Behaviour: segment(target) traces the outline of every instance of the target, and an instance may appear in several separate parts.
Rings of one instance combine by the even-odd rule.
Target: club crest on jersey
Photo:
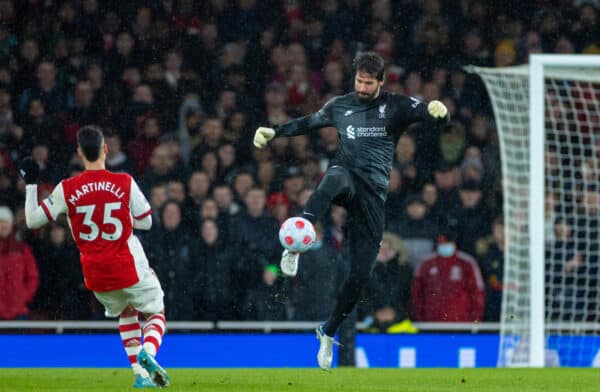
[[[383,104],[379,106],[379,117],[380,119],[384,119],[385,118],[385,114],[386,104]]]
[[[462,280],[462,269],[458,266],[453,266],[451,270],[450,276],[450,280],[454,281],[458,281]]]

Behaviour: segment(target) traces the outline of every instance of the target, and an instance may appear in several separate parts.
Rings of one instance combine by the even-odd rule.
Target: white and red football
[[[312,245],[316,239],[316,235],[314,227],[312,223],[306,219],[299,217],[293,217],[287,219],[281,226],[279,232],[279,239],[283,247],[291,252],[297,252],[301,253],[307,251]]]

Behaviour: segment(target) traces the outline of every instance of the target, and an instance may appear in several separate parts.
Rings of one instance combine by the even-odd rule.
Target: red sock
[[[131,365],[137,364],[137,355],[141,350],[142,332],[138,318],[138,312],[134,311],[134,312],[128,311],[130,312],[124,312],[120,315],[119,322],[119,330],[121,339]]]
[[[158,313],[150,316],[146,321],[146,323],[143,329],[144,341],[143,347],[145,351],[154,356],[155,356],[158,351],[160,347],[162,342],[162,338],[166,329],[166,321],[165,317],[163,313]]]

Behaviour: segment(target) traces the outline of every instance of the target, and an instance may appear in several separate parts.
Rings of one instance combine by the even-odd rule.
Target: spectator
[[[442,161],[435,170],[434,177],[437,190],[437,211],[446,216],[452,215],[456,213],[460,207],[461,203],[458,189],[460,174],[455,166],[446,162]]]
[[[43,230],[43,236],[40,240],[36,250],[38,257],[40,282],[35,299],[35,306],[37,311],[42,317],[57,320],[65,319],[70,320],[86,320],[92,317],[90,305],[94,298],[85,286],[79,263],[79,253],[65,224],[61,223],[53,223]]]
[[[304,178],[303,174],[299,168],[295,166],[289,166],[283,180],[283,192],[289,201],[291,210],[292,211],[294,216],[298,210],[298,197],[305,185],[304,182]]]
[[[464,151],[466,147],[466,132],[464,127],[459,121],[453,121],[451,127],[446,130],[441,132],[439,137],[440,155],[442,160],[451,164],[458,164],[463,156]]]
[[[342,206],[332,205],[329,219],[329,223],[326,225],[325,230],[324,241],[329,243],[339,252],[341,252],[345,243],[345,239],[346,235],[345,230],[347,212]]]
[[[199,167],[197,167],[208,175],[211,182],[217,181],[219,160],[218,156],[216,151],[208,151],[202,155]]]
[[[368,290],[372,303],[375,328],[383,332],[392,325],[409,318],[410,302],[410,294],[413,269],[408,262],[408,253],[401,239],[394,234],[386,232],[383,236],[371,279],[368,286]]]
[[[234,216],[240,212],[241,208],[234,200],[232,189],[228,185],[224,184],[217,184],[213,191],[213,197],[217,203],[220,213],[222,213],[230,216]]]
[[[285,321],[287,317],[286,304],[286,296],[283,285],[283,281],[279,278],[279,268],[273,264],[267,264],[263,269],[260,283],[255,287],[248,290],[248,294],[244,302],[244,311],[243,315],[245,320],[272,321]]]
[[[424,184],[421,192],[421,196],[427,207],[429,212],[429,216],[432,221],[437,221],[441,213],[439,209],[438,198],[438,190],[435,184],[428,182]]]
[[[137,166],[137,173],[139,174],[144,173],[151,159],[153,152],[159,143],[159,139],[163,131],[160,123],[157,117],[152,112],[148,112],[137,117],[135,121],[135,125],[134,129],[135,133],[135,137],[129,144],[129,153]]]
[[[35,38],[31,37],[30,38],[24,39],[20,45],[18,57],[18,70],[15,76],[15,84],[16,90],[20,92],[34,87],[36,83],[36,70],[38,66],[40,58],[40,50],[38,41]]]
[[[497,67],[504,67],[514,65],[516,60],[516,51],[513,43],[509,40],[503,40],[498,43],[495,49],[494,54],[494,65]]]
[[[210,194],[210,180],[207,174],[202,171],[195,171],[190,176],[187,183],[187,194],[183,203],[184,215],[184,219],[189,227],[197,227],[199,222],[197,218],[200,205]]]
[[[316,188],[321,180],[323,175],[318,157],[312,154],[307,154],[303,161],[301,163],[301,170],[304,175],[304,181],[305,187],[312,188]],[[310,147],[306,146],[307,150]]]
[[[202,158],[208,151],[216,153],[223,140],[223,127],[222,120],[217,117],[208,117],[201,126],[201,138],[202,142],[191,152],[190,164],[192,168],[199,168],[202,163]]]
[[[455,218],[460,223],[457,229],[457,244],[458,248],[471,255],[476,254],[476,239],[486,236],[489,232],[490,223],[487,211],[483,208],[482,201],[483,193],[481,189],[481,185],[475,181],[467,181],[461,185],[459,193],[461,201],[461,206]]]
[[[30,319],[30,311],[29,306],[32,302],[39,284],[38,266],[29,246],[16,238],[13,232],[14,217],[12,211],[6,206],[0,206],[0,292],[0,320]]]
[[[252,173],[245,171],[241,171],[234,177],[232,186],[233,190],[234,199],[237,204],[242,205],[244,204],[244,200],[247,193],[250,189],[254,187],[255,181]]]
[[[472,181],[479,183],[483,181],[484,174],[482,158],[482,154],[478,147],[471,146],[466,149],[464,158],[461,165],[462,178],[463,182]]]
[[[183,101],[179,110],[179,121],[177,135],[179,141],[182,148],[182,156],[187,165],[188,161],[189,163],[191,151],[201,143],[201,134],[200,130],[202,118],[202,112],[197,96],[192,95],[188,95]]]
[[[576,37],[577,46],[579,50],[584,50],[588,45],[597,44],[597,40],[593,37],[597,37],[600,30],[600,25],[598,15],[598,9],[600,5],[596,2],[592,0],[583,1],[577,0],[574,5],[578,7],[578,19],[571,26],[571,36]]]
[[[504,257],[505,242],[504,235],[504,225],[502,216],[498,216],[494,221],[492,225],[492,242],[488,245],[486,250],[481,252],[481,270],[486,289],[486,293],[484,321],[495,322],[500,321],[500,317],[503,287]]]
[[[130,31],[121,31],[116,38],[116,44],[113,51],[109,55],[106,61],[109,79],[116,79],[121,76],[127,66],[137,65],[139,61],[135,49],[135,40]]]
[[[411,134],[405,133],[398,140],[395,151],[397,163],[397,167],[402,177],[403,188],[411,192],[416,192],[423,185],[419,182],[428,177],[429,173],[425,169],[416,159],[416,147],[415,138]]]
[[[205,320],[233,320],[240,313],[240,309],[234,309],[233,297],[232,278],[233,269],[236,257],[235,251],[221,238],[221,231],[215,220],[205,218],[200,225],[200,239],[191,242],[190,251],[190,258],[194,266],[195,274],[191,288],[194,305],[194,319]]]
[[[180,180],[176,179],[172,179],[167,182],[167,195],[169,199],[174,201],[181,205],[183,204],[186,199],[186,194],[185,187],[184,183]]]
[[[275,183],[275,167],[272,161],[267,160],[258,163],[257,174],[257,186],[264,190],[265,192],[270,194],[273,191],[279,187]]]
[[[135,163],[122,151],[122,143],[120,135],[115,132],[105,132],[105,142],[107,146],[106,165],[107,169],[114,172],[125,172],[131,175],[135,175]]]
[[[192,280],[194,276],[190,254],[190,235],[182,223],[182,214],[180,205],[176,202],[170,200],[165,203],[161,211],[161,217],[160,224],[153,227],[147,236],[143,237],[144,243],[148,258],[161,282],[165,296],[164,295],[166,317],[172,320],[189,320],[193,311],[192,296],[189,291],[192,286]]]
[[[90,80],[81,80],[76,83],[72,96],[70,99],[71,103],[69,112],[64,116],[63,121],[65,129],[65,137],[69,143],[76,146],[76,134],[80,127],[89,124],[97,124],[101,122],[102,107],[100,107],[99,102],[95,101],[94,96],[95,91]]]
[[[420,260],[426,255],[432,252],[434,245],[434,240],[437,234],[436,222],[431,220],[428,215],[428,209],[427,205],[419,195],[410,195],[407,198],[403,207],[403,213],[401,218],[396,221],[389,222],[387,226],[387,230],[399,236],[402,240],[407,260],[414,269]]]
[[[485,300],[484,285],[479,268],[473,257],[457,249],[456,244],[456,224],[445,224],[440,230],[435,253],[423,258],[416,268],[411,290],[413,319],[419,321],[440,322],[444,321],[459,322],[474,322],[483,320]]]
[[[141,181],[140,187],[144,193],[147,193],[152,184],[156,182],[165,182],[173,178],[176,178],[184,173],[176,173],[176,164],[166,145],[158,145],[152,152],[149,164],[141,178],[140,183]]]
[[[55,120],[61,109],[65,107],[65,97],[64,90],[58,84],[56,80],[56,66],[52,60],[46,59],[39,63],[36,74],[37,82],[35,86],[25,90],[19,100],[19,113],[24,114],[30,106],[30,102],[35,99],[39,99],[46,110],[49,117]]]
[[[161,218],[160,213],[164,205],[168,200],[167,185],[163,182],[153,182],[150,192],[150,203],[152,211],[153,222],[160,222]],[[143,231],[145,232],[141,233],[142,237],[148,234],[148,231]]]
[[[221,145],[218,149],[217,153],[218,157],[218,171],[217,180],[220,182],[230,182],[237,167],[236,156],[236,152],[233,144],[229,143]]]
[[[21,140],[20,151],[20,155],[23,156],[31,154],[32,150],[35,145],[43,144],[53,147],[53,158],[58,163],[64,162],[68,156],[67,152],[68,148],[59,149],[63,135],[57,119],[48,115],[44,104],[42,100],[38,98],[33,98],[28,102],[27,112],[22,123],[25,131]]]
[[[549,307],[551,311],[549,315],[550,319],[564,321],[584,321],[587,313],[586,305],[586,287],[591,277],[588,273],[589,269],[589,256],[586,256],[585,245],[578,244],[574,236],[574,221],[560,217],[556,219],[554,230],[554,240],[551,246],[546,250],[546,278],[547,284],[546,295],[550,302]]]
[[[271,215],[281,224],[290,217],[290,204],[288,198],[283,193],[279,192],[275,192],[270,194],[267,201],[267,206]]]
[[[16,126],[14,122],[15,120],[15,113],[13,112],[12,101],[12,94],[8,86],[4,84],[0,84],[0,146],[10,146],[11,148],[15,148],[20,137],[15,131]]]
[[[129,67],[124,71],[123,76],[126,86],[132,89],[130,93],[131,97],[130,101],[126,103],[121,114],[119,123],[122,134],[127,142],[134,136],[139,136],[144,133],[144,129],[140,128],[139,120],[141,116],[150,117],[156,117],[155,106],[155,101],[154,94],[150,85],[139,82],[139,70],[135,67]],[[138,134],[135,133],[136,125],[138,128]]]
[[[235,284],[238,290],[237,296],[243,296],[245,291],[257,285],[260,279],[265,265],[275,263],[279,261],[281,250],[277,236],[279,226],[279,222],[268,214],[266,210],[266,196],[263,190],[256,188],[251,188],[246,194],[244,201],[246,210],[231,220],[231,233],[230,246],[235,247],[240,254],[237,260],[235,272],[236,279]]]

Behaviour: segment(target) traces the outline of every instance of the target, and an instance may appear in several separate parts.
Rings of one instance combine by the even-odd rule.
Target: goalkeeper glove
[[[268,141],[269,141],[275,136],[275,132],[274,129],[266,127],[259,127],[256,131],[253,142],[255,147],[259,148],[260,149],[265,147]]]
[[[434,100],[429,103],[427,107],[429,114],[433,117],[437,119],[440,119],[446,117],[448,113],[447,109],[443,103],[437,100]]]
[[[24,179],[26,184],[36,184],[39,178],[40,173],[40,169],[37,163],[31,157],[27,157],[18,162],[18,169],[19,173]]]

